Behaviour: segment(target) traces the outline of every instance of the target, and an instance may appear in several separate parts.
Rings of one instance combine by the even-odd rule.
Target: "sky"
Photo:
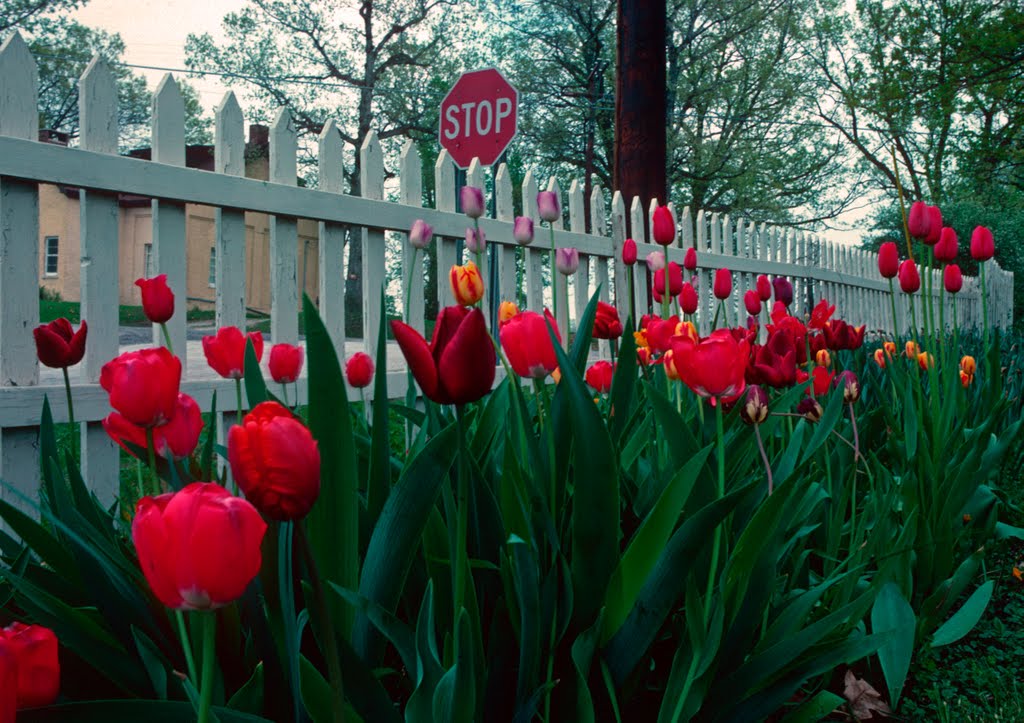
[[[120,34],[126,45],[125,62],[136,65],[181,69],[185,68],[184,44],[188,33],[211,33],[215,39],[222,38],[221,23],[224,16],[245,6],[246,0],[89,0],[87,4],[74,12],[72,16],[84,24]],[[204,109],[212,118],[212,111],[228,89],[215,75],[187,79],[199,92]],[[829,230],[826,237],[845,243],[859,243],[862,231],[854,230]],[[837,221],[843,226],[857,226],[864,222],[866,212],[862,209],[847,213]],[[166,70],[134,68],[146,77],[150,89],[154,89]],[[185,73],[175,73],[175,77],[184,77]]]

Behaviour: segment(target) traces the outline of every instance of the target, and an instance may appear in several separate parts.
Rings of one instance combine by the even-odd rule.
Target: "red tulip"
[[[188,610],[210,610],[229,604],[240,597],[261,568],[261,545],[267,525],[250,502],[232,495],[216,483],[194,482],[177,492],[139,500],[132,526],[132,536],[142,570],[155,596],[167,607]]]
[[[854,350],[862,346],[866,325],[855,327],[842,320],[832,320],[823,327],[824,337],[827,348],[837,351],[842,350]]]
[[[682,381],[693,391],[703,397],[711,397],[713,402],[716,398],[732,399],[742,393],[746,385],[744,374],[749,355],[749,345],[747,341],[737,341],[728,329],[719,329],[698,342],[687,336],[674,339],[672,345],[673,361]]]
[[[479,399],[489,392],[494,381],[496,356],[493,344],[488,334],[482,312],[478,309],[470,310],[464,307],[453,306],[442,309],[437,318],[430,344],[413,328],[397,320],[391,322],[392,331],[424,395],[439,404],[465,404]]]
[[[830,306],[826,300],[822,299],[812,310],[807,327],[813,329],[820,329],[824,328],[835,311],[835,305]]]
[[[934,257],[936,261],[943,262],[949,262],[955,260],[958,253],[958,240],[956,232],[951,227],[945,227],[941,229],[939,241],[934,245]]]
[[[731,295],[732,287],[732,281],[731,272],[727,269],[722,268],[716,271],[713,288],[713,292],[716,298],[723,300],[727,299]]]
[[[542,316],[536,312],[526,311],[515,316],[501,329],[499,334],[502,347],[512,368],[519,376],[537,379],[542,379],[554,371],[558,365],[555,352],[548,333],[548,322],[561,342],[560,334],[549,312]]]
[[[165,458],[170,456],[177,460],[185,459],[196,449],[204,424],[201,411],[195,400],[187,394],[179,393],[173,415],[167,422],[153,428],[154,448],[156,455]],[[144,449],[148,448],[145,429],[129,421],[119,413],[113,411],[102,423],[105,430],[111,438],[129,454],[135,454],[128,444]]]
[[[649,347],[653,352],[664,353],[669,349],[674,336],[676,335],[680,320],[675,314],[666,319],[662,319],[659,317],[650,317],[645,328],[646,339]]]
[[[622,249],[622,259],[624,264],[631,266],[635,264],[637,260],[637,249],[636,242],[631,238],[627,238],[624,243]]]
[[[685,282],[681,290],[679,297],[679,303],[684,314],[692,314],[696,312],[699,304],[698,296],[695,287],[689,282]]]
[[[762,309],[762,305],[761,300],[756,290],[747,290],[744,295],[744,304],[749,315],[754,316],[758,316]]]
[[[922,201],[916,201],[911,206],[907,222],[909,234],[913,237],[919,239],[924,239],[929,235],[930,217],[928,211],[928,204]]]
[[[161,324],[167,322],[174,314],[174,295],[168,286],[166,274],[161,274],[150,279],[141,278],[136,280],[135,285],[139,287],[141,291],[143,312],[151,322]]]
[[[129,422],[142,427],[154,427],[165,424],[172,419],[177,408],[182,363],[164,347],[125,352],[101,368],[100,386],[108,392],[111,406]]]
[[[912,294],[917,292],[920,288],[921,282],[918,270],[916,266],[912,260],[907,259],[900,264],[898,273],[900,286],[904,293]]]
[[[363,352],[356,352],[347,362],[345,368],[345,374],[349,384],[354,388],[366,388],[372,381],[375,369],[373,361],[369,355]]]
[[[17,660],[13,651],[5,642],[2,629],[0,631],[0,723],[15,723],[17,707],[17,689],[18,675]]]
[[[53,368],[65,368],[76,364],[81,361],[84,355],[87,332],[87,323],[83,320],[75,333],[68,319],[62,317],[51,322],[37,327],[33,331],[39,360],[43,365]]]
[[[957,264],[949,264],[944,269],[943,278],[945,290],[949,293],[954,294],[958,293],[962,289],[963,281],[961,270]]]
[[[620,320],[617,309],[612,305],[602,301],[598,301],[592,337],[596,339],[615,339],[620,337],[623,332],[623,326]]]
[[[269,371],[274,381],[282,384],[293,383],[298,379],[304,362],[304,350],[300,346],[283,343],[278,343],[271,348],[269,359]]]
[[[228,456],[233,477],[246,498],[268,518],[280,521],[298,520],[305,517],[317,499],[320,489],[320,456],[317,444],[309,430],[285,407],[275,401],[266,401],[259,404],[244,417],[242,423],[231,428],[228,437]]]
[[[938,242],[943,225],[943,221],[941,211],[938,206],[928,206],[928,214],[929,218],[928,229],[928,234],[921,240],[928,245],[933,245]]]
[[[994,240],[992,232],[986,227],[982,226],[977,226],[972,233],[971,244],[971,254],[973,259],[980,262],[986,261],[990,259],[994,256]]]
[[[668,292],[669,299],[677,296],[681,293],[683,284],[682,269],[676,262],[669,262],[666,268],[657,270],[654,274],[652,292],[656,301],[660,302],[664,296],[666,291],[666,278],[667,276]]]
[[[821,396],[826,394],[834,378],[834,373],[829,371],[826,367],[820,366],[815,366],[811,372],[811,376],[813,384],[813,392],[814,396]]]
[[[60,668],[58,656],[58,640],[53,631],[45,627],[15,622],[0,631],[0,651],[5,651],[11,656],[7,660],[8,672],[12,666],[16,672],[14,676],[7,675],[14,678],[14,687],[3,686],[0,690],[0,698],[6,698],[13,692],[17,709],[38,707],[50,705],[57,697],[60,687]],[[0,721],[4,707],[11,704],[0,702]],[[0,652],[0,669],[4,668],[2,652]],[[0,683],[4,674],[0,671]]]
[[[666,246],[671,245],[675,239],[676,234],[675,221],[670,210],[667,206],[658,206],[653,213],[652,222],[652,235],[655,242],[661,245]]]
[[[608,393],[611,389],[614,372],[614,367],[610,361],[601,360],[596,362],[587,369],[585,376],[585,382],[599,393]]]
[[[777,276],[772,281],[775,298],[777,303],[781,303],[788,308],[792,303],[794,293],[792,283],[786,278]]]
[[[899,266],[899,255],[898,248],[895,242],[888,241],[882,244],[879,249],[878,256],[878,268],[883,278],[891,279],[897,277]]]
[[[257,361],[262,360],[263,346],[262,332],[257,331],[251,332],[245,335],[235,326],[219,328],[216,334],[203,337],[202,342],[203,350],[209,365],[224,378],[241,379],[244,371],[244,355],[247,338],[252,341]]]
[[[697,269],[697,254],[695,248],[691,247],[685,251],[683,266],[686,270],[692,272]]]
[[[772,285],[767,275],[761,273],[756,280],[756,289],[759,297],[762,302],[766,302],[772,298]]]
[[[762,384],[776,388],[790,387],[796,383],[797,364],[797,353],[792,332],[786,329],[775,329],[769,336],[766,344],[753,346],[749,365],[746,370],[746,378],[749,383]]]

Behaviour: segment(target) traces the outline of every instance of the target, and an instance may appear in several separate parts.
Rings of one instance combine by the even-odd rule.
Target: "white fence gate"
[[[41,384],[32,332],[39,322],[39,184],[61,184],[81,189],[81,317],[90,324],[86,356],[74,374],[73,396],[77,419],[81,422],[85,478],[103,501],[112,501],[118,492],[119,450],[102,430],[101,421],[110,411],[106,394],[97,384],[102,364],[118,355],[118,192],[151,197],[154,273],[167,273],[171,288],[184,298],[186,261],[185,203],[216,207],[216,325],[245,325],[245,210],[270,214],[271,337],[273,342],[298,342],[297,218],[319,221],[319,310],[341,354],[351,350],[344,337],[343,227],[361,227],[365,349],[373,356],[381,309],[379,289],[385,280],[385,232],[405,233],[417,217],[434,226],[439,267],[437,294],[443,306],[452,302],[445,269],[456,263],[456,240],[464,235],[468,219],[456,212],[455,167],[445,151],[435,163],[436,208],[422,208],[421,162],[411,141],[401,152],[399,202],[384,201],[384,157],[375,132],[366,136],[360,150],[362,198],[343,194],[343,144],[336,124],[329,120],[319,139],[319,189],[297,187],[296,137],[287,109],[280,109],[270,130],[270,182],[244,178],[243,115],[233,93],[228,93],[215,111],[215,173],[185,167],[184,108],[177,84],[169,74],[160,84],[153,98],[152,162],[118,155],[117,96],[114,76],[101,58],[94,59],[80,80],[80,137],[77,149],[38,142],[37,67],[22,38],[15,33],[0,50],[0,477],[34,498],[38,487],[38,427],[45,394],[58,423],[68,419],[62,384]],[[683,208],[678,243],[669,250],[669,259],[681,262],[685,247],[699,250],[699,322],[705,330],[713,313],[712,276],[718,267],[733,270],[734,290],[729,319],[739,319],[744,291],[753,287],[757,273],[790,276],[795,286],[795,315],[807,314],[807,293],[837,303],[840,316],[874,330],[890,329],[889,285],[878,276],[875,254],[834,243],[812,234],[699,212],[695,219]],[[580,269],[571,280],[555,273],[563,338],[567,338],[570,316],[576,320],[594,288],[625,311],[626,270],[617,260],[627,234],[637,241],[640,258],[661,247],[645,242],[650,212],[635,197],[628,209],[620,193],[613,193],[608,214],[603,189],[594,188],[587,219],[581,185],[574,180],[568,190],[569,231],[556,222],[555,244],[580,250]],[[527,307],[540,310],[546,295],[542,260],[548,255],[547,231],[538,229],[536,244],[520,252],[512,239],[513,191],[509,170],[502,164],[494,178],[496,218],[480,219],[498,265],[498,287],[485,291],[507,299],[517,295],[517,253],[524,253]],[[233,400],[233,383],[186,366],[181,388],[208,411],[215,390],[221,400]],[[991,324],[1002,328],[1012,324],[1012,275],[995,267],[989,275]],[[980,324],[980,299],[977,279],[967,278],[957,304],[961,325]],[[523,214],[537,219],[536,197],[540,182],[531,171],[522,182]],[[423,299],[423,268],[411,268],[411,249],[405,244],[403,279],[413,284],[412,299]],[[168,324],[175,350],[187,349],[184,303]],[[637,310],[647,308],[647,274],[637,274]],[[389,389],[395,396],[405,393],[406,374],[389,373]],[[412,325],[424,329],[423,304],[411,304]],[[483,187],[483,169],[474,162],[466,181]],[[232,422],[235,413],[222,411],[217,430]],[[563,195],[554,177],[544,186]],[[299,399],[305,400],[305,381],[299,380]],[[936,304],[942,278],[935,274]],[[154,345],[162,341],[154,328]]]

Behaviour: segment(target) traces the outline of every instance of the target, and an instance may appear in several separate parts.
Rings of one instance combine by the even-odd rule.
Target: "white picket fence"
[[[457,243],[469,224],[456,210],[456,169],[445,151],[435,163],[436,208],[422,208],[421,161],[411,141],[401,153],[398,202],[384,201],[384,157],[376,134],[371,132],[360,147],[362,198],[343,194],[343,144],[334,121],[328,122],[319,139],[319,189],[297,187],[297,139],[287,109],[280,109],[270,130],[270,182],[244,178],[243,114],[233,93],[228,93],[215,112],[215,172],[185,168],[184,107],[175,79],[166,75],[153,97],[152,162],[119,156],[114,76],[101,58],[94,59],[80,80],[81,135],[77,149],[38,142],[36,65],[20,35],[13,35],[0,50],[0,477],[34,497],[38,486],[38,432],[44,395],[48,396],[56,422],[68,420],[63,388],[57,383],[42,384],[31,330],[39,323],[39,183],[81,188],[81,316],[89,322],[88,345],[73,391],[76,418],[82,423],[82,454],[87,482],[107,502],[118,492],[118,450],[99,424],[110,411],[106,394],[97,384],[102,365],[118,354],[118,192],[152,197],[152,235],[156,273],[166,273],[173,290],[186,288],[185,203],[216,206],[216,325],[243,325],[245,320],[245,210],[270,214],[272,342],[298,342],[297,218],[319,220],[319,310],[340,353],[351,349],[344,338],[343,227],[362,227],[363,328],[375,332],[381,318],[380,289],[385,280],[385,233],[404,233],[420,217],[435,227],[439,272],[437,294],[443,306],[452,302],[445,270],[457,261]],[[875,255],[803,232],[682,210],[678,243],[668,250],[669,259],[681,262],[685,247],[698,248],[699,324],[706,330],[713,315],[712,276],[718,267],[733,270],[734,292],[728,318],[739,321],[743,294],[761,273],[791,277],[795,287],[795,314],[806,315],[808,298],[832,300],[842,317],[875,330],[890,330],[889,284],[879,277]],[[569,230],[556,223],[555,244],[580,250],[580,269],[571,280],[555,273],[563,338],[595,289],[626,313],[626,271],[618,259],[627,235],[637,240],[640,258],[662,247],[646,243],[650,212],[635,198],[629,208],[618,191],[612,195],[608,214],[603,190],[595,187],[586,219],[581,184],[573,180],[568,192]],[[548,255],[547,231],[539,227],[534,245],[521,251],[512,241],[513,191],[509,170],[502,164],[493,177],[495,217],[480,219],[498,266],[498,287],[486,290],[504,299],[517,297],[517,254],[523,254],[526,306],[540,310],[545,298],[544,258]],[[233,382],[212,378],[208,370],[186,369],[182,387],[207,411],[216,390],[222,408],[234,399]],[[1012,323],[1012,275],[993,267],[989,276],[991,324],[1004,327]],[[961,326],[981,323],[977,280],[968,278],[957,303]],[[405,243],[403,276],[415,299],[423,300],[424,269],[411,267],[411,248]],[[530,171],[522,182],[523,214],[537,219],[538,178]],[[174,349],[186,349],[184,304],[168,324]],[[636,273],[637,310],[648,309],[648,275]],[[405,393],[406,374],[389,373],[389,391],[397,396]],[[467,184],[484,187],[484,169],[474,162],[467,175]],[[423,330],[423,304],[413,301],[410,321]],[[362,347],[374,355],[376,333],[368,333]],[[554,177],[544,186],[563,195]],[[221,433],[234,416],[221,413]],[[305,381],[299,380],[299,400],[305,400]],[[936,303],[941,279],[935,275]]]

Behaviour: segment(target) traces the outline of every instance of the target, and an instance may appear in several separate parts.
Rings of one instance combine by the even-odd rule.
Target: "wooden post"
[[[338,223],[319,222],[318,227],[318,266],[319,312],[330,335],[339,360],[344,364],[346,335],[345,324],[345,290],[347,275],[344,266],[345,227]],[[334,119],[329,119],[322,129],[318,142],[319,182],[320,190],[341,195],[344,190],[344,142]]]
[[[271,332],[273,343],[295,344],[298,340],[298,314],[297,251],[298,246],[297,223],[294,217],[271,215],[270,220],[270,255]],[[270,129],[270,182],[290,186],[297,185],[296,133],[287,107],[282,107],[277,112]],[[364,285],[364,299],[367,290]]]
[[[442,150],[435,163],[435,206],[438,211],[455,212],[456,197],[454,165],[447,150]],[[438,300],[442,307],[453,305],[454,301],[449,278],[450,268],[457,263],[455,239],[448,237],[438,237],[436,242],[437,246],[437,272],[436,276]]]
[[[426,251],[414,253],[415,249],[409,244],[407,237],[403,247],[402,267],[403,271],[403,294],[407,294],[410,308],[402,310],[409,324],[423,333],[425,328],[424,311],[424,255]],[[415,209],[422,207],[422,171],[420,157],[414,142],[409,139],[403,149],[400,161],[400,202]],[[412,264],[414,254],[416,258],[416,265]]]
[[[217,327],[234,326],[244,331],[246,327],[246,228],[244,211],[218,207],[215,212],[215,303],[216,323]],[[214,170],[218,173],[240,177],[245,175],[245,147],[242,111],[233,92],[228,91],[215,110]]]
[[[526,266],[527,308],[540,313],[545,309],[544,293],[543,269],[542,265],[543,259],[547,254],[548,242],[545,231],[541,228],[537,205],[538,185],[532,168],[526,172],[522,185],[522,193],[523,215],[533,219],[535,226],[535,239],[533,243],[526,251]]]
[[[377,342],[379,326],[387,310],[381,305],[381,291],[384,285],[385,275],[385,240],[383,231],[364,227],[362,231],[363,250],[362,259],[363,327],[364,343],[367,353],[376,360]],[[361,177],[360,186],[364,198],[383,199],[383,186],[384,172],[382,151],[376,132],[371,130],[364,140],[360,150],[361,160],[360,171]]]

